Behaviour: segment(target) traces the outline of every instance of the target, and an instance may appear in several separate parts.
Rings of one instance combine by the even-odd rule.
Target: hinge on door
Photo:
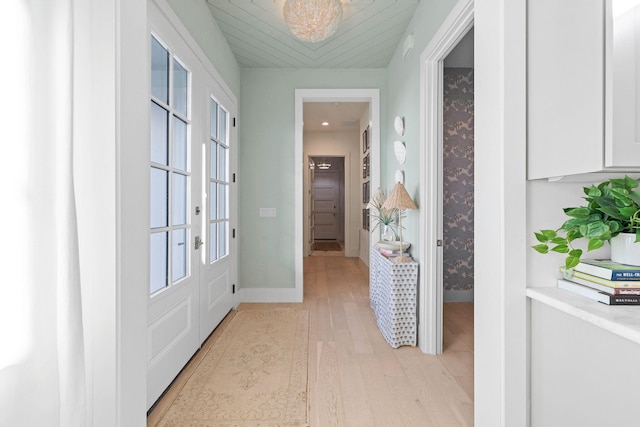
[[[439,247],[443,246],[443,241],[440,239],[438,239],[437,242],[437,246]]]
[[[236,286],[234,283],[232,286],[232,293],[235,294],[235,290]]]
[[[234,116],[233,121],[233,127],[236,127],[236,119]]]
[[[236,230],[234,229],[232,229],[232,238],[235,238],[236,236]]]
[[[232,175],[233,181],[231,182],[235,183],[236,181],[236,175],[234,172]]]

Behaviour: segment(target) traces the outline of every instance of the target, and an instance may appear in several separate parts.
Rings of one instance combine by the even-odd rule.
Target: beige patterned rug
[[[237,313],[201,362],[163,418],[158,426],[307,426],[308,405],[307,400],[307,372],[309,345],[309,312],[305,310],[244,310]]]

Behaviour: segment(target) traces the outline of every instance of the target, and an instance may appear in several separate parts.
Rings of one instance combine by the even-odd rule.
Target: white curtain
[[[3,0],[0,4],[0,49],[3,53],[3,64],[0,68],[1,97],[0,104],[0,128],[2,133],[3,161],[0,165],[0,181],[2,196],[0,224],[4,229],[2,236],[0,297],[0,426],[86,426],[85,386],[86,382],[79,267],[79,257],[73,174],[73,27],[72,0]]]

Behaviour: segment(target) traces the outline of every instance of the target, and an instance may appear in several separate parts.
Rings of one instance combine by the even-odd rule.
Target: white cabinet
[[[607,90],[605,108],[606,118],[605,122],[606,140],[612,142],[605,145],[605,166],[624,167],[637,167],[640,162],[640,3],[623,0],[612,0],[615,7],[607,8],[607,22],[613,23],[607,26],[606,39],[606,67],[605,74]]]
[[[604,25],[611,17],[610,0],[528,0],[527,19],[527,110],[528,131],[527,135],[528,179],[535,179],[606,171],[613,172],[636,171],[640,169],[640,144],[621,138],[619,133],[614,135],[612,120],[614,116],[612,85],[612,37],[607,35],[607,31],[612,32],[611,25]]]
[[[376,249],[372,249],[370,259],[370,294],[371,306],[374,311],[378,326],[385,340],[394,348],[404,345],[415,346],[417,337],[416,303],[418,266],[417,262],[401,263],[394,263],[385,257]]]

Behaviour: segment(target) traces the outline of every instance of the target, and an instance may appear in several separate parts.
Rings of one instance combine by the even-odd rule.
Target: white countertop
[[[612,333],[628,339],[640,345],[640,305],[614,306],[603,304],[565,290],[554,287],[540,287],[538,288],[528,288],[526,293],[528,297],[592,324]]]

